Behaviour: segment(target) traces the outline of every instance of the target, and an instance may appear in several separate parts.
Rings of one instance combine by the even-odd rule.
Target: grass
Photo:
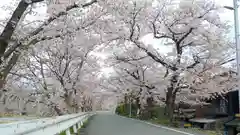
[[[22,115],[12,114],[0,114],[0,117],[20,117]]]
[[[40,118],[42,117],[32,115],[26,116],[19,115],[15,114],[0,114],[0,118],[7,118],[5,117],[12,118],[26,118],[26,120],[31,119],[35,119]],[[2,120],[1,119],[0,124],[3,124],[10,123],[18,121],[19,120],[13,120],[15,119],[11,120]]]
[[[0,124],[4,124],[13,122],[15,121],[0,121]]]
[[[84,121],[86,122],[83,122],[83,124],[79,130],[78,128],[78,134],[82,128],[86,128],[87,123],[88,125],[88,120]],[[66,135],[66,130],[62,132],[58,135]],[[74,134],[73,127],[70,127],[70,131],[71,135],[73,132]]]
[[[221,135],[223,134],[218,131],[210,130],[203,130],[199,128],[190,128],[188,129],[187,130],[187,131],[201,134],[208,135]]]
[[[3,117],[9,117],[22,118],[42,118],[42,117],[34,115],[25,115],[11,114],[6,114],[0,113],[0,118]]]
[[[73,127],[70,127],[70,132],[71,134],[75,132],[73,132]],[[66,132],[64,131],[59,134],[60,135],[66,135]]]

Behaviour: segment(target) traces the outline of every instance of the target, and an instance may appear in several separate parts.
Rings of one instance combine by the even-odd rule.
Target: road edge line
[[[132,118],[121,116],[116,114],[117,116],[127,119],[136,121],[144,123],[152,126],[164,129],[172,131],[183,134],[188,135],[196,135],[194,134],[182,131],[167,127],[159,125],[153,124],[149,122],[144,121]]]

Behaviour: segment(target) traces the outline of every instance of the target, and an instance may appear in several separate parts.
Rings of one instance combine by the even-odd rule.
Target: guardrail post
[[[66,135],[71,135],[70,130],[69,128],[65,131]]]
[[[78,127],[79,130],[81,127],[80,123],[77,123]]]
[[[74,133],[77,133],[77,129],[76,125],[73,125],[73,129]]]

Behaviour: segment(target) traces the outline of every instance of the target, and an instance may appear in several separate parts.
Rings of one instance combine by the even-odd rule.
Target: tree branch
[[[76,8],[80,8],[82,7],[84,8],[89,6],[97,2],[97,0],[93,0],[80,6],[76,4],[71,5],[67,7],[66,6],[66,11],[60,12],[56,15],[51,17],[37,29],[30,34],[30,36],[36,35],[44,29],[44,26],[46,26],[58,18],[62,16],[67,15],[67,12],[71,10]]]
[[[7,24],[3,30],[3,31],[0,36],[0,56],[2,57],[5,51],[8,46],[8,44],[18,24],[22,16],[26,10],[27,8],[31,3],[27,3],[25,0],[21,0],[18,5]],[[31,2],[35,3],[43,1],[44,0],[34,0]]]
[[[170,70],[174,71],[178,70],[178,68],[165,62],[163,58],[160,56],[158,57],[151,52],[147,50],[147,49],[141,46],[139,42],[135,41],[133,41],[137,47],[144,51],[144,52],[154,60],[162,65],[167,68],[172,69]]]
[[[115,59],[120,61],[127,62],[134,61],[138,61],[148,57],[149,56],[145,56],[137,58],[128,58],[116,56]]]
[[[200,63],[200,58],[197,56],[193,56],[194,61],[195,62],[190,65],[186,67],[188,69],[193,68],[198,64]]]

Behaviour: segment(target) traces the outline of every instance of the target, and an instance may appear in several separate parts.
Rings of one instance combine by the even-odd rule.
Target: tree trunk
[[[5,82],[6,84],[6,79],[9,73],[16,64],[17,61],[20,55],[20,53],[13,53],[13,55],[7,63],[7,64],[0,74],[0,89],[4,88]]]
[[[22,16],[26,10],[29,5],[25,0],[21,0],[18,5],[14,12],[13,13],[10,19],[7,23],[7,24],[3,30],[3,31],[0,36],[0,58],[1,58],[0,62],[0,66],[4,66],[6,65],[3,65],[7,58],[16,48],[12,51],[11,52],[8,56],[4,56],[10,40],[11,40],[13,34]],[[13,67],[16,63],[17,60],[20,54],[15,52],[11,58],[9,62],[8,61],[6,67],[2,69],[1,73],[0,74],[0,89],[4,88],[5,80],[8,74]],[[40,2],[44,0],[35,0],[37,1],[32,1],[35,2]],[[16,62],[13,62],[14,61]]]
[[[54,109],[58,116],[64,115],[62,111],[55,105],[54,104]]]
[[[44,0],[35,0],[31,2],[33,3],[29,3],[24,0],[21,0],[16,8],[13,13],[11,17],[4,28],[1,34],[0,35],[0,53],[1,61],[0,59],[0,64],[1,66],[3,62],[2,59],[4,56],[4,54],[8,46],[9,42],[10,41],[15,30],[20,20],[27,8],[30,4],[35,3],[41,2]],[[11,52],[13,52],[12,50]]]
[[[171,78],[170,82],[171,80],[171,82],[170,86],[167,89],[166,98],[166,102],[165,115],[169,117],[171,123],[173,121],[173,117],[175,106],[176,92],[177,94],[178,88],[177,90],[178,80],[180,73],[176,72],[175,72]]]
[[[170,87],[169,86],[166,98],[166,102],[165,115],[169,117],[171,123],[173,120],[173,116],[174,112],[175,104],[176,95],[172,92],[172,88]]]
[[[137,97],[136,100],[137,112],[136,116],[137,114],[137,117],[139,117],[141,106],[139,97]]]
[[[5,78],[1,77],[1,73],[0,75],[0,89],[2,90],[4,87],[6,81]],[[4,104],[5,104],[5,103],[4,102]]]
[[[146,109],[147,113],[146,111],[147,115],[146,113],[147,120],[148,119],[152,118],[153,114],[153,112],[154,102],[153,104],[154,100],[152,96],[148,98],[147,99],[147,104]]]
[[[0,36],[0,56],[2,57],[5,51],[8,46],[8,42],[9,42],[18,23],[19,22],[21,17],[27,8],[29,4],[23,0],[21,0],[18,5],[14,12],[13,13],[10,19],[4,29]],[[0,63],[2,64],[2,60]]]

